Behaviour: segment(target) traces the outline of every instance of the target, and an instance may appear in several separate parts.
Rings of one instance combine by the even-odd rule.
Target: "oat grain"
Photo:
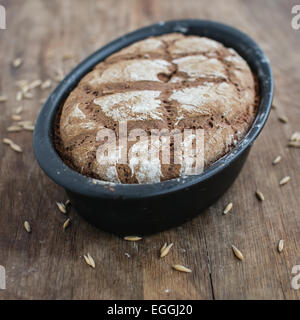
[[[281,186],[287,184],[290,180],[290,176],[286,176],[282,178],[279,183]]]
[[[174,269],[181,272],[190,273],[192,272],[192,270],[182,265],[176,264],[172,266],[173,268]]]
[[[128,236],[124,237],[124,240],[129,241],[138,241],[142,239],[141,237],[137,236]]]
[[[161,252],[161,253],[160,257],[162,258],[169,254],[170,251],[173,246],[173,243],[171,243],[165,247]]]
[[[223,212],[223,214],[227,215],[225,214],[229,213],[229,210],[230,212],[233,206],[233,203],[231,202],[228,204],[227,205],[224,209]]]
[[[243,260],[244,260],[243,254],[241,252],[238,248],[233,245],[232,246],[232,247],[234,254],[238,259],[242,261]]]
[[[278,247],[277,248],[279,253],[281,253],[283,249],[284,244],[284,240],[282,239],[281,239],[278,244]]]
[[[58,208],[61,213],[66,214],[67,210],[66,212],[66,208],[65,205],[61,202],[56,202]]]
[[[25,221],[24,223],[24,227],[27,232],[30,233],[31,233],[31,227],[28,221]]]

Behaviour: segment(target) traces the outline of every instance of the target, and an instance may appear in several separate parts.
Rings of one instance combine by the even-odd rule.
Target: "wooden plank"
[[[0,290],[0,299],[300,299],[300,292],[291,287],[292,267],[300,262],[299,234],[300,224],[299,210],[300,202],[299,193],[300,189],[299,150],[286,148],[287,140],[294,131],[300,131],[299,124],[300,116],[299,69],[300,31],[293,31],[290,24],[292,1],[241,1],[237,0],[217,1],[144,0],[60,1],[7,1],[2,1],[7,10],[7,31],[0,30],[0,94],[8,95],[8,102],[0,104],[0,138],[9,137],[24,148],[23,154],[17,154],[2,144],[0,150],[0,264],[6,268],[7,280],[7,290]],[[42,173],[34,159],[32,148],[32,136],[30,132],[8,134],[5,129],[11,122],[12,110],[20,104],[15,101],[17,80],[53,79],[56,69],[61,69],[66,73],[85,57],[106,43],[127,32],[158,21],[185,18],[200,18],[217,20],[235,26],[253,37],[266,52],[271,61],[275,79],[275,102],[277,109],[273,111],[263,132],[253,147],[246,165],[234,185],[219,201],[200,216],[184,226],[146,238],[137,243],[131,243],[97,230],[85,222],[72,209],[69,214],[72,221],[69,228],[63,232],[62,225],[66,218],[57,210],[55,202],[67,200],[63,190],[52,182]],[[51,92],[36,89],[34,99],[24,101],[23,119],[35,119],[41,107],[40,99],[45,97]],[[159,249],[164,242],[175,242],[169,256],[159,259]],[[170,267],[176,263],[184,264],[194,271],[190,274],[181,274]],[[83,255],[89,252],[96,262],[96,268],[92,269],[84,263]],[[237,261],[232,252],[232,243],[244,253],[244,261]],[[19,56],[25,61],[19,69],[12,68],[11,61]],[[259,202],[254,195],[257,187],[265,194],[265,202]],[[221,214],[227,202],[233,202],[233,210],[226,216]],[[291,181],[283,187],[279,187],[279,180],[286,175],[291,175]],[[32,227],[32,234],[27,234],[22,224],[27,219]],[[277,251],[277,242],[284,238],[284,250],[280,255]],[[273,167],[272,161],[278,154],[282,155],[282,162]],[[286,124],[278,122],[279,115],[286,115],[290,121]],[[74,58],[67,60],[62,59],[65,53],[72,53]]]

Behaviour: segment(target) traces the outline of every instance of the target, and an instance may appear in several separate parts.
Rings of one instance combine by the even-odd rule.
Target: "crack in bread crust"
[[[143,160],[135,160],[127,164],[117,164],[113,166],[104,166],[97,162],[96,151],[102,143],[96,140],[98,130],[105,128],[114,130],[118,139],[120,120],[128,120],[128,132],[138,127],[150,134],[151,129],[180,129],[204,129],[204,142],[205,168],[227,153],[245,135],[255,116],[258,102],[258,90],[255,78],[246,62],[232,49],[225,48],[221,43],[203,37],[182,35],[174,33],[158,37],[152,37],[135,43],[110,56],[82,78],[78,85],[69,95],[57,116],[55,127],[55,144],[63,160],[74,169],[83,174],[98,179],[120,183],[151,183],[176,178],[183,174],[181,166],[173,163],[165,164]],[[128,142],[128,151],[140,148],[141,155],[147,152],[145,146]],[[171,155],[174,150],[174,143],[170,141]]]

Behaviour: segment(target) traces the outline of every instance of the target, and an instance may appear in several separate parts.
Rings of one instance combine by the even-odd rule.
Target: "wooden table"
[[[6,290],[0,290],[0,299],[300,299],[300,292],[291,287],[293,265],[300,265],[300,149],[286,147],[289,138],[293,132],[300,131],[300,74],[299,70],[300,32],[292,29],[291,24],[293,1],[281,0],[228,1],[156,0],[103,0],[99,1],[59,0],[7,0],[1,2],[7,9],[7,30],[0,30],[0,94],[7,95],[8,101],[0,104],[0,130],[1,140],[7,136],[23,147],[23,153],[17,153],[1,143],[0,155],[0,264],[6,268]],[[51,90],[34,89],[34,99],[17,102],[15,97],[17,92],[16,81],[23,79],[32,80],[53,78],[57,69],[62,68],[66,73],[85,57],[111,40],[129,31],[159,21],[181,18],[200,18],[216,20],[233,25],[253,37],[266,52],[271,61],[275,78],[275,101],[276,109],[272,111],[267,124],[252,150],[244,169],[232,187],[216,204],[191,222],[179,228],[148,237],[137,243],[128,242],[97,230],[82,219],[72,209],[69,214],[72,222],[69,228],[63,231],[62,226],[66,217],[58,211],[55,202],[67,200],[64,191],[50,180],[40,169],[34,158],[32,147],[32,132],[7,133],[6,128],[12,123],[11,115],[20,104],[24,105],[23,120],[35,120],[41,107],[41,100],[49,94]],[[158,258],[159,249],[164,242],[174,242],[171,253],[163,259]],[[185,265],[194,270],[189,275],[172,270],[171,265],[177,263]],[[97,267],[93,270],[84,262],[83,255],[89,252],[93,257]],[[245,258],[242,262],[236,259],[231,248],[232,243],[243,252]],[[233,210],[226,217],[221,213],[228,202],[233,202]],[[286,186],[279,187],[279,180],[287,174],[292,178]],[[265,201],[261,202],[255,197],[255,189],[261,189],[265,196]],[[20,56],[24,63],[17,69],[12,67],[11,62]],[[31,223],[32,233],[27,233],[22,225],[26,219]],[[284,248],[281,254],[276,251],[279,239],[284,239]],[[275,167],[271,161],[278,155],[282,155],[282,161]],[[277,118],[282,115],[288,117],[288,124],[280,123]],[[74,54],[72,59],[64,60],[64,54]]]

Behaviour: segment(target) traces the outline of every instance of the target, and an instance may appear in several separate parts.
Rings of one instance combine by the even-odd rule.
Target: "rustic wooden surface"
[[[0,263],[6,268],[6,290],[0,290],[0,299],[300,299],[300,292],[291,287],[292,267],[300,263],[300,150],[286,148],[288,139],[294,131],[300,131],[300,74],[299,70],[300,32],[291,28],[291,8],[295,2],[284,0],[227,1],[157,0],[105,0],[97,1],[63,0],[1,0],[7,11],[7,30],[0,30],[0,93],[8,96],[8,101],[0,104],[0,138],[9,137],[24,148],[23,154],[17,154],[2,143],[0,149]],[[72,209],[69,214],[72,220],[71,226],[63,232],[62,227],[65,217],[57,210],[55,202],[67,200],[63,190],[52,182],[40,169],[33,156],[31,132],[7,133],[6,128],[11,122],[11,113],[20,103],[16,102],[16,80],[25,79],[33,80],[53,78],[56,68],[62,68],[66,73],[86,56],[116,37],[140,27],[159,21],[180,18],[200,18],[216,20],[232,25],[247,33],[257,41],[266,52],[271,61],[276,82],[275,101],[277,109],[273,110],[266,126],[253,148],[245,167],[233,186],[217,203],[196,219],[179,228],[149,237],[137,243],[130,243],[95,229],[84,221]],[[45,97],[51,92],[35,89],[35,99],[22,101],[24,106],[23,119],[35,120],[41,106],[40,99]],[[159,248],[165,242],[175,242],[170,254],[164,259],[158,259]],[[186,265],[194,271],[190,274],[183,274],[170,269],[175,262]],[[85,264],[82,256],[88,252],[95,258],[96,268],[92,269]],[[235,245],[244,253],[245,259],[242,263],[233,256],[231,244]],[[10,61],[19,56],[25,61],[19,69],[12,68]],[[225,217],[221,211],[229,201],[234,203],[233,211]],[[264,192],[266,200],[260,203],[253,194],[257,188]],[[279,188],[279,180],[286,175],[291,176],[291,182]],[[276,249],[279,239],[285,239],[284,251],[280,255]],[[272,167],[272,159],[279,154],[283,156],[282,163]],[[26,233],[23,226],[24,220],[28,220],[32,227],[32,234]],[[286,124],[278,122],[278,115],[286,115],[290,121]],[[74,59],[63,60],[63,55],[72,52]]]

